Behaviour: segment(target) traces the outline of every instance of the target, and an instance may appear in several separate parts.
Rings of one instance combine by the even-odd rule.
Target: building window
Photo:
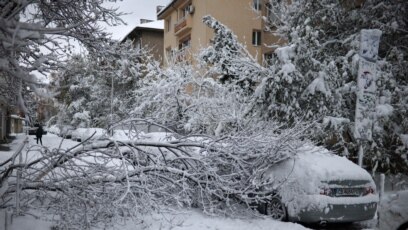
[[[189,14],[191,9],[192,9],[192,7],[191,3],[181,8],[180,11],[181,11],[179,15],[179,19],[183,19],[184,18]]]
[[[137,49],[141,49],[142,47],[142,39],[140,38],[138,38],[134,40],[134,47]]]
[[[169,32],[171,28],[171,18],[170,18],[166,20],[166,25],[165,28],[166,26],[166,31]]]
[[[255,30],[254,30],[252,34],[252,44],[255,46],[260,46],[261,44],[261,31]]]
[[[167,47],[166,50],[165,55],[166,53],[166,57],[169,61],[172,57],[173,55],[173,49],[172,51],[171,47]]]
[[[269,53],[265,53],[264,56],[264,64],[265,66],[269,66],[273,64],[273,60],[276,59],[276,55],[275,52],[271,52]]]
[[[179,50],[189,47],[190,47],[191,43],[191,36],[189,35],[179,40]]]
[[[258,11],[261,11],[262,7],[262,6],[261,4],[262,0],[253,0],[253,8]]]

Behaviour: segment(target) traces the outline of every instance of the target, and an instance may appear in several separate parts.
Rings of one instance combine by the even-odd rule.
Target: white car
[[[59,131],[58,136],[63,137],[67,139],[70,139],[72,135],[72,132],[76,129],[73,126],[69,125],[61,125],[60,128],[60,133]]]
[[[90,139],[94,140],[99,138],[105,135],[106,134],[106,130],[101,128],[78,128],[71,132],[71,139],[73,140],[80,141],[78,142],[84,141],[88,139]]]
[[[57,125],[53,125],[47,128],[48,133],[49,132],[53,134],[59,135],[58,134],[60,133],[60,129]]]
[[[376,192],[376,186],[371,176],[368,172],[344,157],[341,157],[333,154],[326,149],[309,145],[308,147],[302,147],[296,156],[288,159],[276,164],[264,173],[262,180],[264,185],[261,189],[267,192],[271,195],[269,202],[258,204],[257,208],[261,212],[275,219],[309,223],[318,223],[322,224],[331,223],[349,223],[353,222],[373,219],[375,215],[379,198]]]
[[[386,194],[380,203],[379,214],[379,229],[396,230],[408,230],[408,190],[405,190],[390,194]]]

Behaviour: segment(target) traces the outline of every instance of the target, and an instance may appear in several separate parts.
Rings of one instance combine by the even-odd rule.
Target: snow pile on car
[[[320,194],[322,189],[329,184],[327,182],[350,180],[367,182],[366,186],[370,186],[375,189],[375,185],[370,174],[366,171],[346,158],[335,155],[323,147],[306,145],[298,149],[297,155],[274,166],[265,174],[266,181],[271,190],[278,190],[283,202],[288,205],[288,211],[290,215],[295,216],[304,209],[312,209],[325,210],[332,204],[356,204],[374,202],[378,202],[378,196],[374,194],[369,194],[365,196],[353,198],[351,197],[332,197]]]

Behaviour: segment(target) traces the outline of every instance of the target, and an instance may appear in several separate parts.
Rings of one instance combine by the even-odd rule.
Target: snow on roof
[[[135,29],[137,28],[141,28],[158,29],[164,29],[164,22],[163,20],[160,20],[156,21],[140,24],[139,25],[135,27]]]
[[[155,21],[146,23],[139,24],[137,25],[120,40],[123,41],[134,31],[140,29],[151,29],[160,30],[164,30],[164,20],[159,20]]]
[[[157,14],[158,17],[160,17],[160,15],[164,13],[169,7],[170,9],[170,6],[174,4],[177,0],[172,0],[172,1],[160,10]]]

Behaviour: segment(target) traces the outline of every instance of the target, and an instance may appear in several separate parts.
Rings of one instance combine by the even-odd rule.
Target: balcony
[[[190,30],[191,30],[192,26],[192,17],[189,15],[184,16],[186,17],[181,18],[175,23],[174,28],[174,32],[176,36],[181,35]]]

